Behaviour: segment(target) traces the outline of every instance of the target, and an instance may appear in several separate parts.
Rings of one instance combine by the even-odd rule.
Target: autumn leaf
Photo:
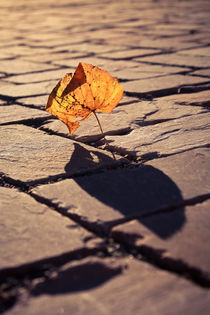
[[[69,130],[72,135],[79,126],[79,122],[88,118],[93,112],[96,116],[95,111],[100,111],[104,113],[109,113],[114,109],[121,99],[123,95],[123,89],[119,82],[107,72],[98,68],[98,67],[85,63],[79,63],[78,67],[73,75],[69,73],[62,78],[53,90],[49,96],[46,110],[53,115],[57,117],[66,124]],[[101,129],[100,122],[99,124]]]

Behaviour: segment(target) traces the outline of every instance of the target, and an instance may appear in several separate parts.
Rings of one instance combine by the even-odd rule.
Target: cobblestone
[[[210,139],[209,135],[210,81],[209,17],[210,3],[205,0],[179,1],[155,0],[104,0],[100,1],[56,0],[1,0],[0,7],[0,62],[0,251],[0,312],[10,315],[67,314],[121,314],[162,315],[209,314],[210,301],[209,232],[209,214],[210,186],[208,172]],[[70,135],[65,125],[45,111],[48,95],[60,79],[67,73],[74,72],[79,62],[87,62],[104,69],[119,80],[124,89],[124,97],[110,115],[98,113],[106,138],[105,144],[94,116],[83,122],[74,135]]]

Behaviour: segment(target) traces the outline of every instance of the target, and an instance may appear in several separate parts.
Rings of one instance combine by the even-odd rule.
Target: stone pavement
[[[1,61],[0,120],[0,313],[15,315],[103,314],[146,315],[209,314],[210,304],[210,179],[209,175],[210,127],[210,43],[209,39],[210,17],[210,2],[205,0],[180,1],[153,0],[59,0],[1,0],[0,7],[0,57]],[[124,97],[111,114],[98,113],[110,147],[105,146],[94,116],[82,123],[74,135],[70,136],[65,125],[45,111],[48,96],[58,81],[68,72],[73,72],[80,61],[90,63],[108,71],[120,81],[124,89]]]

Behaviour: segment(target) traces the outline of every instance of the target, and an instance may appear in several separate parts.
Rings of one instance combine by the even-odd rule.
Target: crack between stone
[[[107,229],[106,233],[110,233],[112,228],[122,224],[127,223],[134,220],[139,220],[148,217],[152,217],[152,216],[161,214],[166,213],[170,213],[177,210],[178,209],[183,207],[196,205],[204,202],[209,199],[210,199],[210,191],[209,193],[203,194],[190,198],[181,201],[181,202],[161,208],[156,209],[152,211],[143,213],[140,215],[135,215],[127,217],[125,217],[112,221],[106,222]]]
[[[151,100],[156,97],[161,97],[178,94],[183,94],[194,93],[202,91],[209,90],[210,86],[210,81],[205,81],[207,82],[204,82],[196,84],[182,85],[170,88],[157,90],[145,92],[132,92],[126,91],[124,92],[126,96],[134,97],[138,97],[139,99],[150,100]]]
[[[210,276],[198,268],[194,266],[187,264],[184,260],[170,257],[167,257],[167,253],[165,249],[161,249],[152,247],[145,244],[130,247],[126,241],[122,240],[121,235],[117,233],[113,233],[112,237],[113,237],[114,241],[122,244],[129,253],[130,251],[137,260],[140,254],[140,259],[145,259],[147,263],[151,264],[153,267],[163,269],[161,270],[167,271],[187,280],[192,282],[196,285],[203,287],[205,289],[210,289]]]
[[[132,246],[126,243],[118,233],[112,233],[112,227],[129,221],[124,218],[117,221],[104,224],[104,228],[102,230],[102,224],[98,226],[94,222],[92,223],[84,220],[79,216],[66,211],[70,209],[60,207],[48,199],[40,196],[32,192],[28,192],[29,195],[39,202],[48,206],[55,211],[71,219],[79,225],[100,237],[102,242],[97,246],[90,248],[85,247],[81,248],[54,256],[18,266],[6,268],[0,270],[0,287],[2,285],[7,288],[8,298],[15,299],[11,304],[10,308],[17,302],[18,296],[18,290],[22,287],[27,287],[25,281],[32,282],[34,279],[46,277],[52,271],[72,261],[79,260],[92,256],[105,257],[113,257],[118,258],[130,254],[136,259],[143,260],[152,265],[156,268],[160,268],[188,279],[196,284],[205,288],[210,288],[210,278],[197,268],[189,265],[185,262],[181,260],[164,256],[164,250],[156,249],[144,244],[137,246]],[[184,205],[192,205],[203,202],[208,199],[210,199],[210,193],[209,193],[186,200],[179,204],[169,207],[155,210],[152,212],[143,214],[129,219],[131,220],[176,210],[178,208]],[[4,307],[5,300],[1,293],[0,298],[3,302],[2,307]],[[112,245],[110,250],[109,246],[110,242]],[[11,297],[9,294],[11,290]]]

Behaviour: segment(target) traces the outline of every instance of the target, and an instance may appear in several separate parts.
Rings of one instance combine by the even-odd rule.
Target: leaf
[[[79,121],[87,119],[90,115],[96,111],[100,111],[104,113],[109,113],[114,109],[121,99],[123,95],[123,89],[119,82],[107,72],[98,68],[98,67],[85,63],[79,63],[74,75],[68,73],[58,83],[49,96],[46,110],[53,115],[57,117],[66,124],[69,130],[72,135],[79,126]]]

